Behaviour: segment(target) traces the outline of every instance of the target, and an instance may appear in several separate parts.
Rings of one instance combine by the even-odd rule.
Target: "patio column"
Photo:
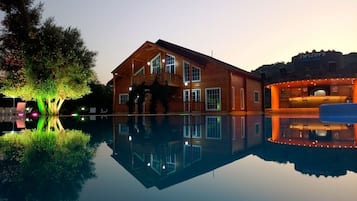
[[[353,97],[352,101],[353,103],[357,103],[357,80],[354,80],[353,85]]]
[[[271,108],[274,112],[274,110],[278,110],[280,107],[279,103],[280,99],[280,90],[278,86],[272,85],[271,88]]]

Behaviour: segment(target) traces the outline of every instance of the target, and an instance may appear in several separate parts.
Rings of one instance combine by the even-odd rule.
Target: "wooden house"
[[[252,74],[239,68],[198,52],[161,40],[159,40],[155,43],[147,41],[118,66],[112,71],[113,77],[113,113],[162,113],[166,112],[175,113],[185,113],[198,112],[202,113],[211,112],[243,113],[252,112],[263,112],[262,99],[262,85],[260,79]]]

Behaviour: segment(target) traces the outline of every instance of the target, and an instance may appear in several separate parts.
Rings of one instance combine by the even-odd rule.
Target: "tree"
[[[15,0],[0,0],[0,10],[6,13],[2,21],[2,26],[0,38],[0,69],[6,71],[7,75],[7,80],[18,80],[14,87],[20,87],[22,81],[24,81],[23,70],[24,60],[23,55],[23,51],[26,47],[26,43],[29,47],[32,39],[34,37],[39,25],[40,19],[40,15],[42,8],[42,4],[32,7],[33,0],[21,0],[23,1]],[[11,94],[8,96],[16,96]]]
[[[69,27],[65,29],[54,24],[53,19],[48,19],[43,23],[39,25],[38,20],[41,15],[42,5],[31,8],[32,0],[15,1],[18,3],[11,3],[13,1],[1,0],[0,8],[7,14],[3,22],[5,29],[1,37],[3,45],[8,41],[15,41],[4,46],[1,52],[2,60],[9,75],[8,79],[4,82],[1,91],[5,95],[13,97],[20,97],[25,100],[36,100],[41,114],[57,115],[64,101],[70,99],[77,99],[90,92],[90,88],[88,85],[95,77],[92,67],[94,66],[94,58],[96,53],[88,50],[85,46],[78,29]],[[29,21],[28,26],[22,26],[22,21],[8,20],[14,18],[12,13],[16,13]],[[13,26],[24,27],[17,29],[12,29]],[[8,62],[15,60],[7,58],[16,58],[14,63]],[[16,68],[11,64],[16,63]]]

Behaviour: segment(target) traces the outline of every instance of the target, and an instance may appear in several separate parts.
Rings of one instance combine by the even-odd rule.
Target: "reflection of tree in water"
[[[91,160],[93,156],[94,150],[88,146],[90,140],[90,136],[78,130],[58,130],[37,129],[33,130],[24,130],[19,134],[6,134],[0,137],[0,154],[3,154],[2,161],[0,158],[0,198],[3,197],[9,200],[44,200],[48,201],[55,200],[76,200],[84,182],[90,178],[94,178],[94,166]]]

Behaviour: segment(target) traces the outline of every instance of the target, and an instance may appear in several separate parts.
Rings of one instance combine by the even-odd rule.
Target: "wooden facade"
[[[262,85],[260,79],[248,72],[209,56],[182,47],[159,39],[156,43],[147,41],[122,63],[112,71],[114,92],[113,101],[113,109],[114,113],[154,113],[172,112],[176,113],[205,112],[226,112],[230,113],[235,112],[263,112],[262,103],[263,99],[262,94]],[[159,95],[166,94],[164,98],[155,98],[154,87],[155,79]],[[127,105],[133,102],[134,105],[132,109]],[[152,105],[156,105],[156,110],[153,112]],[[159,104],[166,101],[167,104]],[[137,89],[134,94],[133,89]],[[140,90],[145,92],[140,93]]]

